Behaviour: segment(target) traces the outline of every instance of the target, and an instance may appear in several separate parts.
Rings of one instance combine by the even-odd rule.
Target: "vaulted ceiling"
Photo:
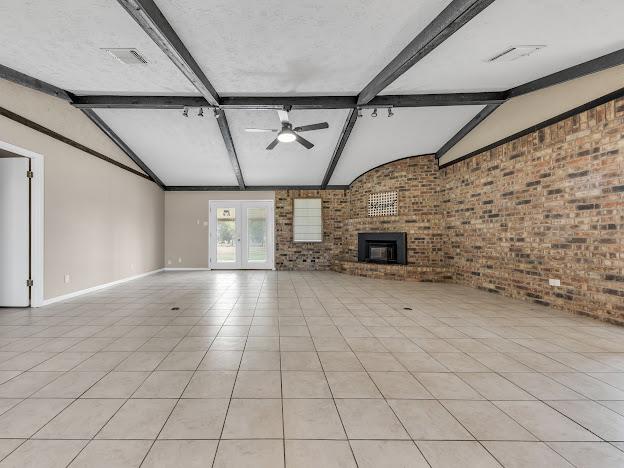
[[[417,154],[436,153],[459,132],[464,134],[518,86],[608,55],[596,68],[622,64],[624,37],[621,32],[624,2],[617,0],[340,0],[324,1],[238,0],[6,0],[0,3],[0,64],[69,92],[74,104],[93,109],[97,115],[166,186],[291,186],[349,185],[360,174],[383,163]],[[272,152],[265,149],[275,134],[245,132],[246,127],[277,128],[280,124],[276,109],[293,103],[290,119],[297,126],[326,121],[330,128],[304,134],[316,146],[309,150],[296,143],[278,145]],[[149,63],[128,65],[115,60],[103,48],[135,48]],[[544,46],[532,54],[513,61],[487,61],[502,51],[518,45]],[[596,70],[582,67],[560,75],[557,82]],[[156,104],[141,96],[164,96]],[[302,97],[324,97],[302,104]],[[370,116],[374,107],[378,107],[378,117]],[[268,97],[264,102],[247,97]],[[188,118],[181,111],[188,105]],[[537,87],[554,83],[546,80]]]

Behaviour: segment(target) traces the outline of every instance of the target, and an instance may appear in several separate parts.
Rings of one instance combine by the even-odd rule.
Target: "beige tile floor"
[[[28,310],[0,309],[0,467],[173,467],[258,468],[501,467],[624,467],[624,329],[587,318],[454,285],[381,281],[328,273],[246,272],[166,272],[44,308]]]

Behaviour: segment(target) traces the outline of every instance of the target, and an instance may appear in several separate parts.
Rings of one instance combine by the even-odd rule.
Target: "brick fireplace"
[[[407,264],[407,255],[406,232],[362,232],[358,234],[358,262],[362,262],[384,264]]]

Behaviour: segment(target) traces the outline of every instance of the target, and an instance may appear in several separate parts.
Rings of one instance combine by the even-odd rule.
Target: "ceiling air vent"
[[[490,58],[485,61],[490,62],[508,62],[516,60],[522,57],[528,56],[541,49],[545,47],[544,45],[523,45],[521,46],[514,46],[510,47]]]
[[[136,49],[130,48],[104,48],[103,50],[105,51],[120,62],[124,64],[130,65],[141,64],[147,64],[148,62]]]

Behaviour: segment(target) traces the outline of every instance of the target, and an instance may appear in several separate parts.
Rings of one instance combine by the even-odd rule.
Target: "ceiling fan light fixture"
[[[280,142],[284,143],[288,143],[293,142],[296,140],[296,135],[290,130],[283,130],[278,134],[277,138]]]

